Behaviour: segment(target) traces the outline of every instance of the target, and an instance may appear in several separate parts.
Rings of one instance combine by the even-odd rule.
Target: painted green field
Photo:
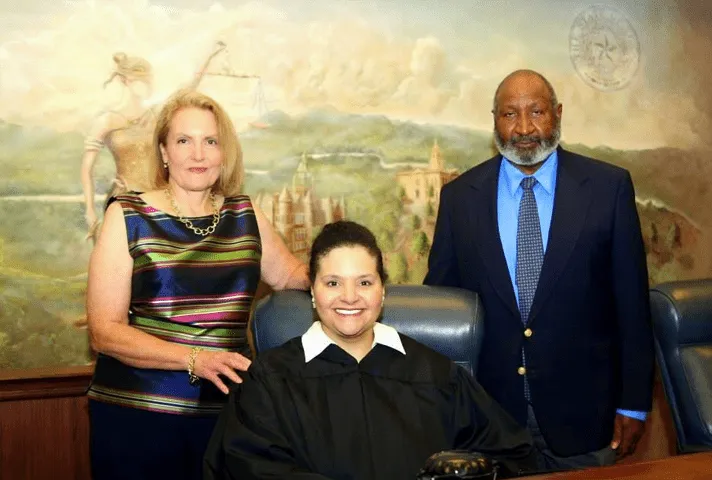
[[[91,244],[86,242],[79,176],[83,139],[78,133],[60,133],[38,128],[25,128],[0,122],[0,219],[0,369],[82,364],[89,361],[86,330],[77,326],[83,322],[86,273]],[[400,201],[394,164],[426,165],[434,140],[438,141],[447,166],[461,172],[492,155],[491,133],[456,127],[397,122],[381,116],[355,116],[322,109],[296,118],[274,111],[266,120],[270,128],[250,130],[241,134],[248,174],[245,186],[246,193],[276,192],[289,185],[302,154],[307,152],[316,196],[345,198],[348,217],[372,228],[384,250],[393,282],[418,284],[425,274],[427,254],[434,218],[416,218]],[[571,149],[630,169],[639,197],[653,197],[686,214],[706,231],[712,223],[712,214],[699,206],[712,204],[712,190],[708,186],[712,168],[700,155],[671,149],[630,152],[573,145]],[[114,174],[113,159],[104,151],[94,169],[98,194],[106,191]],[[651,261],[651,280],[674,279],[688,274],[671,256],[667,264]],[[48,199],[43,195],[63,195],[62,200]]]

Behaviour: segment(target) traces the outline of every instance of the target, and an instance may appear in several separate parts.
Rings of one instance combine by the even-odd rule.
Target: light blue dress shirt
[[[510,278],[518,304],[519,301],[518,289],[516,283],[516,243],[519,207],[523,193],[520,183],[526,175],[503,157],[501,164],[498,181],[497,200],[497,217],[499,234]],[[553,213],[558,162],[558,154],[555,150],[534,174],[537,182],[533,189],[538,211],[544,252],[546,252]],[[617,413],[643,421],[647,417],[647,412],[632,411],[619,409]]]

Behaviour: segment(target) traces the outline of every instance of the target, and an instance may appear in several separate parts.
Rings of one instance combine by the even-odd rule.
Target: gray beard
[[[557,124],[552,132],[551,136],[545,139],[535,136],[512,136],[506,144],[495,128],[494,131],[494,142],[500,154],[513,163],[522,166],[530,166],[538,164],[546,160],[557,148],[560,140],[561,132],[560,123]],[[515,144],[521,141],[528,141],[537,142],[538,145],[533,149],[518,149]]]

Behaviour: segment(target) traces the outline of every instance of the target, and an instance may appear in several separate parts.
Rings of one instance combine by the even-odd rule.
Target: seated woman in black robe
[[[313,242],[310,266],[313,305],[318,319],[304,335],[259,355],[243,378],[243,383],[235,386],[211,440],[205,459],[205,479],[297,479],[412,480],[432,453],[450,449],[476,450],[499,460],[511,473],[535,468],[529,435],[491,399],[470,374],[444,356],[378,322],[384,301],[386,276],[381,253],[370,230],[352,222],[340,221],[326,226]]]

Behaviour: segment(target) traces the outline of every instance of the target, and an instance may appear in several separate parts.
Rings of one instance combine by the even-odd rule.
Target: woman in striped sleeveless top
[[[305,265],[290,253],[263,213],[240,190],[243,175],[242,154],[234,127],[224,110],[213,99],[194,91],[179,91],[164,105],[155,128],[151,192],[131,192],[111,198],[100,234],[90,261],[87,306],[91,342],[98,355],[95,372],[89,391],[91,428],[92,470],[94,480],[115,479],[201,479],[202,457],[219,412],[227,397],[229,382],[241,382],[240,374],[250,366],[247,327],[250,309],[260,278],[274,289],[309,288]]]

